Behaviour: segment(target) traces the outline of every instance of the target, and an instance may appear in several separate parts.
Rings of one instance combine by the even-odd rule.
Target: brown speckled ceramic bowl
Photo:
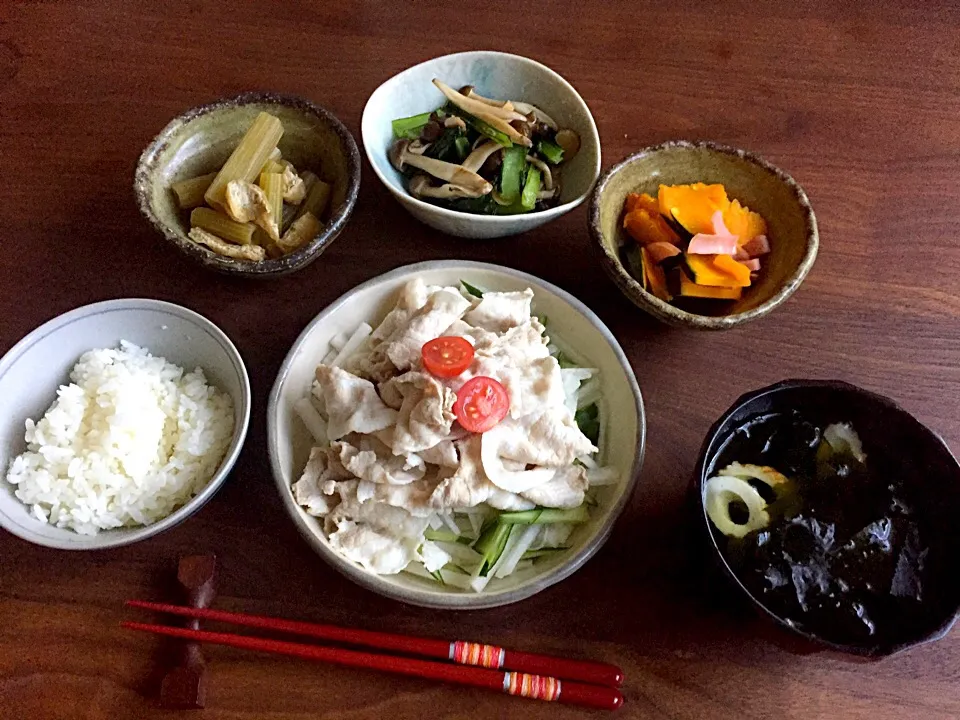
[[[704,330],[727,329],[768,314],[793,294],[811,269],[816,257],[819,243],[816,219],[805,192],[791,176],[753,154],[709,142],[673,141],[641,150],[609,169],[600,179],[591,197],[588,223],[604,268],[624,294],[639,307],[663,322],[676,326]],[[623,205],[628,193],[645,193],[656,196],[660,184],[687,184],[696,182],[723,183],[731,199],[736,199],[762,215],[768,224],[772,253],[765,257],[758,281],[736,302],[702,300],[683,308],[664,302],[645,290],[623,265],[619,248],[632,241],[622,229]]]
[[[172,120],[147,147],[141,156],[136,170],[134,187],[140,209],[144,215],[170,243],[205,267],[223,273],[260,278],[274,277],[299,270],[315,260],[342,231],[355,205],[360,183],[360,156],[354,139],[342,123],[328,111],[303,99],[267,93],[248,93],[191,109]],[[174,182],[219,170],[236,146],[261,110],[280,118],[285,131],[278,145],[282,153],[299,170],[310,170],[332,185],[330,202],[322,220],[324,224],[318,235],[296,251],[277,259],[252,262],[224,257],[189,240],[187,214],[178,208],[170,186]]]

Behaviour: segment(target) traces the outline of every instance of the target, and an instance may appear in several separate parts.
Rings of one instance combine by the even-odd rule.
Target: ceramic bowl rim
[[[960,464],[942,437],[891,398],[842,380],[793,378],[784,380],[744,393],[733,402],[709,428],[701,445],[693,475],[693,485],[697,511],[697,534],[709,544],[711,557],[716,561],[733,588],[764,615],[792,635],[800,637],[818,647],[848,654],[871,658],[887,657],[921,645],[936,641],[947,635],[960,618],[960,604],[940,626],[917,639],[890,646],[863,646],[833,642],[813,633],[793,626],[771,610],[745,586],[731,567],[717,544],[705,506],[703,496],[709,451],[722,444],[718,436],[723,425],[739,410],[761,398],[785,390],[804,388],[813,388],[858,394],[868,401],[900,416],[904,420],[912,423],[940,443],[953,464],[954,471],[960,483]]]
[[[101,532],[94,536],[76,535],[80,542],[67,542],[54,538],[22,534],[18,527],[7,522],[5,517],[0,514],[0,526],[12,534],[35,545],[70,551],[93,551],[126,546],[155,536],[180,524],[207,504],[219,490],[237,462],[246,438],[251,413],[252,395],[248,374],[241,355],[226,333],[212,321],[195,311],[175,303],[149,298],[121,298],[87,304],[65,312],[46,321],[23,337],[0,358],[0,378],[21,359],[21,355],[36,343],[74,323],[92,315],[133,310],[156,310],[184,318],[210,335],[227,355],[240,382],[240,425],[235,425],[232,439],[216,471],[200,492],[171,514],[149,525],[121,528]],[[159,349],[149,348],[151,353],[164,354]]]
[[[816,218],[808,197],[802,187],[791,175],[753,152],[710,141],[671,140],[659,144],[646,147],[632,153],[604,172],[595,186],[591,197],[588,215],[588,225],[593,244],[599,252],[604,268],[625,295],[643,309],[662,321],[676,326],[710,330],[726,329],[767,315],[792,296],[809,273],[817,257],[819,246],[819,233]],[[623,266],[622,262],[606,248],[600,221],[602,196],[612,178],[625,168],[650,155],[675,149],[688,150],[704,150],[741,159],[759,167],[788,188],[794,196],[804,218],[806,246],[803,258],[796,269],[769,299],[749,310],[721,316],[702,315],[684,310],[662,300],[647,291]]]
[[[368,160],[375,174],[381,182],[394,196],[427,213],[446,219],[468,219],[487,226],[505,225],[520,218],[535,218],[549,220],[564,214],[582,204],[590,197],[599,176],[602,160],[599,133],[592,113],[583,98],[570,82],[544,64],[521,55],[493,50],[470,50],[435,57],[413,65],[388,78],[373,91],[365,104],[361,119],[361,137]],[[580,195],[563,203],[545,210],[515,215],[483,215],[448,209],[416,198],[404,189],[396,187],[393,182],[382,173],[374,161],[375,155],[381,151],[378,147],[376,154],[365,136],[365,121],[372,99],[385,88],[425,65],[451,58],[471,55],[492,57],[496,59],[508,59],[532,65],[545,72],[557,84],[566,89],[583,109],[591,132],[591,142],[596,143],[597,159],[592,174],[592,179]]]
[[[171,119],[148,144],[138,159],[134,175],[134,189],[140,212],[165,239],[182,253],[206,268],[222,273],[255,278],[267,278],[287,274],[306,267],[322,253],[341,233],[353,212],[358,196],[361,178],[361,158],[356,142],[349,130],[332,112],[317,104],[296,95],[263,91],[249,91],[234,96],[221,98],[190,108]],[[278,105],[314,117],[331,128],[338,138],[340,150],[345,157],[347,187],[344,202],[313,239],[292,253],[281,258],[248,263],[221,256],[188,240],[154,213],[150,202],[151,173],[160,171],[159,156],[170,140],[191,121],[216,111],[258,105]]]
[[[607,326],[581,301],[556,285],[524,272],[495,264],[465,260],[434,260],[401,266],[358,285],[336,299],[311,320],[293,343],[280,368],[270,393],[267,414],[267,443],[271,470],[285,509],[300,533],[323,560],[347,578],[368,590],[383,596],[413,605],[434,609],[475,610],[505,606],[528,598],[566,579],[586,563],[605,543],[636,488],[645,455],[646,421],[643,398],[633,369],[621,346]],[[637,432],[630,475],[592,542],[573,554],[567,562],[513,590],[490,594],[443,593],[411,588],[395,587],[340,556],[324,542],[303,522],[289,486],[285,480],[278,456],[279,439],[277,432],[280,396],[293,363],[309,335],[324,321],[354,296],[369,289],[418,272],[450,269],[488,271],[506,275],[545,289],[569,305],[599,331],[609,345],[622,369],[633,394],[637,420]]]

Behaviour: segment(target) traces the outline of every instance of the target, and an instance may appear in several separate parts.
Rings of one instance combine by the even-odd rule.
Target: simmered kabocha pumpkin
[[[679,298],[737,301],[757,278],[761,269],[760,258],[770,252],[765,219],[736,199],[730,200],[722,184],[695,183],[687,185],[660,185],[656,199],[650,194],[631,193],[625,198],[623,228],[639,247],[628,245],[624,250],[626,265],[648,291],[664,302],[672,302]]]

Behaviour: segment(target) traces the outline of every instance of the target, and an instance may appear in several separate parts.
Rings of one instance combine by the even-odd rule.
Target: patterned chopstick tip
[[[547,701],[555,701],[559,699],[561,691],[561,681],[555,678],[514,672],[506,672],[504,676],[504,691],[512,695]]]
[[[470,642],[456,641],[450,644],[449,658],[455,662],[460,664],[478,666],[488,668],[498,669],[503,666],[505,653],[503,648],[495,646]]]

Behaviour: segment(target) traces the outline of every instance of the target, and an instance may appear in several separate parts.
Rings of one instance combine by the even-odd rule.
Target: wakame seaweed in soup
[[[924,599],[933,529],[916,505],[907,466],[889,458],[890,448],[870,446],[870,436],[864,436],[862,448],[857,428],[836,417],[829,423],[817,422],[794,412],[763,415],[746,422],[730,435],[711,465],[706,491],[714,536],[729,566],[754,597],[789,624],[836,644],[882,645],[890,635],[898,637],[925,623]],[[711,482],[728,491],[718,494]]]

